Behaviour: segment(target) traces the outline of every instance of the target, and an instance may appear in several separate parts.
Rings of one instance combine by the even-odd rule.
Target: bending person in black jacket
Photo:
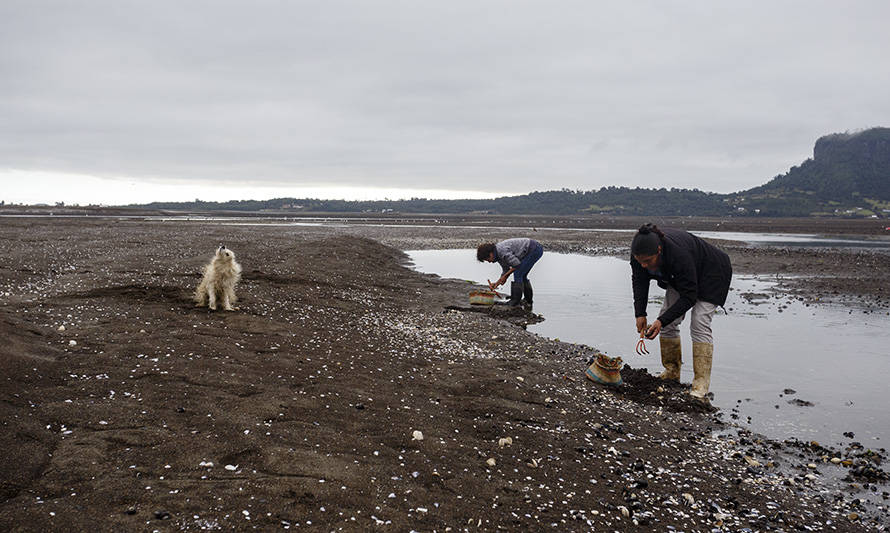
[[[690,328],[692,340],[694,377],[690,394],[702,400],[709,391],[713,351],[711,320],[716,308],[725,304],[731,280],[732,270],[728,254],[686,231],[671,229],[660,230],[656,225],[647,224],[639,229],[631,244],[631,257],[632,281],[637,331],[652,339],[660,335],[661,358],[665,370],[660,378],[680,381],[681,346],[679,327],[687,311],[692,310]],[[646,311],[650,280],[656,280],[659,287],[666,289],[664,301],[658,317],[652,324],[647,324]]]

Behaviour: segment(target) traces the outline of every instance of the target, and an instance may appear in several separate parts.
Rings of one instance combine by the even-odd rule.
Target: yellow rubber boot
[[[673,338],[668,338],[660,336],[660,344],[661,358],[665,371],[660,374],[659,378],[667,380],[680,381],[681,353],[681,340],[679,337]]]
[[[693,342],[693,361],[694,377],[690,393],[694,398],[704,399],[709,391],[713,352],[713,343]]]

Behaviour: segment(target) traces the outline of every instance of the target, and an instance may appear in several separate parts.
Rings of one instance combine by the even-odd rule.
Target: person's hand
[[[657,318],[649,327],[645,333],[645,337],[650,340],[651,340],[658,336],[662,328],[662,323]]]
[[[647,327],[648,323],[647,322],[647,317],[643,316],[636,318],[636,329],[638,333],[643,333],[643,332]]]
[[[497,287],[501,284],[499,279],[496,283],[495,281],[494,283],[489,280],[486,281],[488,281],[488,285],[491,291],[496,291]]]

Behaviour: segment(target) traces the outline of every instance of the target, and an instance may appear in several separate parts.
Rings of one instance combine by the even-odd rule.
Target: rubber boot
[[[706,398],[709,390],[711,370],[712,368],[713,344],[701,342],[693,342],[693,361],[694,377],[690,393],[694,397],[702,400]]]
[[[533,290],[531,285],[530,280],[526,279],[523,285],[523,294],[524,296],[523,305],[527,310],[531,310],[533,305]]]
[[[514,307],[520,305],[522,299],[523,293],[523,283],[519,282],[511,282],[511,294],[510,299],[505,302],[499,302],[499,304]]]
[[[679,337],[673,338],[660,336],[660,347],[662,363],[665,369],[659,376],[660,379],[671,380],[679,382],[680,378],[680,370],[682,363],[681,339]]]

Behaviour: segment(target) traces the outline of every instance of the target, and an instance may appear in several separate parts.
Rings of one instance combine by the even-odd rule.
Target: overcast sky
[[[217,200],[297,196],[362,198],[411,196],[478,197],[564,188],[591,190],[607,185],[683,187],[728,193],[758,185],[811,156],[815,138],[828,133],[890,125],[890,2],[883,0],[846,2],[796,1],[732,2],[694,1],[357,1],[79,1],[1,0],[0,19],[0,201],[129,203],[156,200]]]

